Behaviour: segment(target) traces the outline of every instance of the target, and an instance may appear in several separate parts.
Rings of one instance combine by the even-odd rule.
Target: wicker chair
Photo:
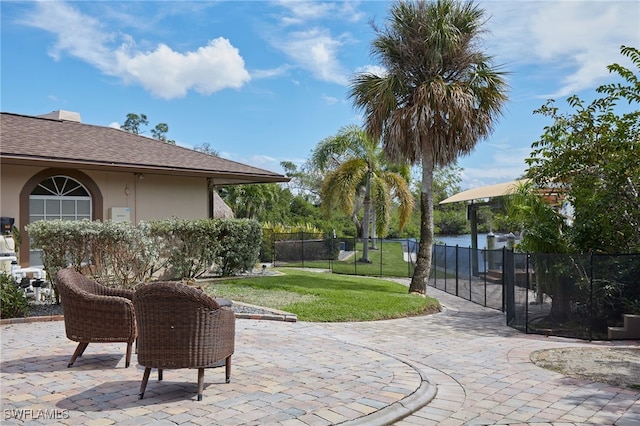
[[[177,282],[160,282],[149,284],[137,290],[133,299],[138,324],[139,336],[137,343],[137,356],[139,364],[145,367],[139,395],[139,399],[143,398],[152,367],[158,369],[158,380],[162,381],[162,369],[198,368],[198,390],[197,399],[201,402],[204,385],[204,369],[224,361],[226,383],[230,382],[231,356],[234,351],[235,329],[235,316],[233,310],[220,306],[214,299],[197,289]]]
[[[71,340],[79,343],[67,367],[74,365],[75,360],[83,354],[89,343],[122,342],[127,342],[126,359],[126,368],[130,365],[132,346],[137,336],[135,314],[132,300],[134,292],[130,290],[111,288],[106,287],[86,277],[73,269],[64,269],[59,271],[56,277],[56,281],[61,299],[67,337]]]

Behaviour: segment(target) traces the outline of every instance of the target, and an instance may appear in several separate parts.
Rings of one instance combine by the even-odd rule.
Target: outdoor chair
[[[225,370],[225,382],[230,383],[231,357],[234,351],[235,331],[235,316],[232,309],[220,306],[218,302],[198,289],[176,282],[149,283],[136,291],[133,299],[138,325],[139,335],[137,343],[137,357],[139,364],[145,367],[139,395],[139,399],[143,398],[152,367],[158,369],[158,381],[162,380],[163,369],[172,369],[191,368],[198,369],[198,379],[197,400],[201,401],[204,388],[204,368],[218,366],[224,360]]]
[[[72,269],[62,269],[57,274],[56,281],[61,300],[67,337],[71,340],[79,343],[67,367],[72,366],[78,357],[82,356],[89,343],[100,343],[123,342],[127,343],[125,367],[129,367],[131,358],[132,346],[137,336],[135,313],[132,300],[134,292],[131,290],[111,288],[102,285],[92,280]]]

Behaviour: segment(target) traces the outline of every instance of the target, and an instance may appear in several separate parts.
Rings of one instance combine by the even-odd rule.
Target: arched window
[[[36,185],[29,197],[29,224],[39,220],[73,220],[92,219],[92,199],[90,194],[86,187],[71,177],[60,175],[56,175],[45,179]],[[30,253],[29,260],[31,265],[42,265],[41,251],[30,249]]]
[[[39,183],[31,193],[29,205],[29,223],[39,220],[52,220],[56,219],[69,220],[78,220],[87,219],[91,220],[92,216],[92,206],[91,197],[87,189],[80,183],[74,179],[67,176],[62,176],[58,175],[46,179]]]

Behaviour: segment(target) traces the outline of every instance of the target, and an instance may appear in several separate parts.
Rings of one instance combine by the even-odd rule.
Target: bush
[[[150,233],[161,242],[161,255],[166,261],[166,274],[172,278],[185,279],[197,278],[209,270],[214,260],[217,249],[220,244],[216,235],[216,220],[204,219],[189,220],[179,219],[152,221]]]
[[[0,275],[0,318],[11,318],[24,317],[29,310],[29,304],[20,288],[15,284],[12,277],[8,274],[1,272]]]
[[[53,280],[59,270],[68,266],[89,275],[102,284],[130,288],[134,288],[141,283],[150,280],[159,270],[164,269],[163,279],[186,279],[197,278],[214,267],[216,271],[225,276],[251,269],[258,262],[259,243],[262,237],[260,225],[256,221],[243,219],[167,219],[133,225],[127,222],[71,221],[38,221],[27,225],[32,247],[41,249],[44,266]]]
[[[254,220],[242,219],[221,219],[217,222],[218,226],[215,234],[219,245],[214,260],[214,267],[217,273],[225,277],[252,269],[259,259],[260,247],[262,239],[262,229],[259,223]]]

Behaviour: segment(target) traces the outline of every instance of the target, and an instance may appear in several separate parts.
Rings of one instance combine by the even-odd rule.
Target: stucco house
[[[38,252],[29,250],[29,239],[24,226],[36,220],[56,218],[75,220],[83,219],[100,220],[128,220],[134,222],[174,217],[189,219],[216,217],[224,209],[214,188],[221,186],[239,184],[285,182],[290,179],[282,175],[113,128],[81,123],[79,114],[66,111],[56,111],[42,116],[29,116],[10,113],[0,113],[0,175],[1,179],[0,216],[13,218],[22,235],[20,247],[20,265],[24,267],[41,263]]]

